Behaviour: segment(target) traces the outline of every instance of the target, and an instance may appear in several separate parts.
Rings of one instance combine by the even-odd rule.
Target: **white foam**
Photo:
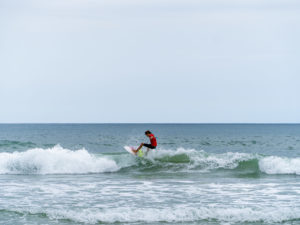
[[[226,152],[228,153],[218,154],[210,154],[205,157],[198,157],[194,160],[199,164],[204,165],[209,169],[217,169],[219,168],[232,169],[236,168],[239,164],[239,163],[243,161],[247,161],[255,158],[256,156],[249,154],[244,153],[240,153]]]
[[[252,154],[233,152],[229,152],[221,154],[215,154],[211,153],[209,154],[204,151],[197,151],[193,149],[178,148],[176,151],[170,150],[156,150],[150,153],[147,158],[155,161],[155,160],[163,157],[168,156],[172,157],[177,155],[184,154],[189,157],[190,161],[186,168],[189,169],[193,169],[200,166],[204,171],[207,171],[220,168],[231,169],[236,168],[239,164],[239,162],[251,160],[256,158],[258,156]]]
[[[63,148],[58,145],[54,147],[47,149],[43,149],[39,148],[28,150],[24,152],[0,153],[0,174],[59,174],[88,173],[92,173],[111,172],[120,170],[115,161],[104,157],[97,157],[89,153],[84,149],[73,151]]]
[[[269,174],[295,174],[300,175],[300,158],[287,158],[275,156],[271,156],[263,158],[259,161],[259,167],[261,171],[266,173]]]
[[[78,222],[95,224],[100,222],[105,223],[116,223],[114,222],[126,223],[145,222],[143,223],[156,222],[192,222],[204,220],[216,220],[220,222],[230,222],[237,223],[246,222],[271,223],[269,224],[299,219],[300,212],[299,208],[292,208],[288,207],[284,208],[278,208],[274,207],[266,208],[256,208],[256,209],[248,207],[239,208],[227,207],[226,208],[220,207],[203,207],[195,208],[188,206],[180,206],[182,207],[168,208],[111,208],[102,210],[100,209],[85,209],[79,212],[71,210],[51,210],[43,211],[52,219],[69,219]],[[38,213],[35,211],[31,211],[31,213]]]

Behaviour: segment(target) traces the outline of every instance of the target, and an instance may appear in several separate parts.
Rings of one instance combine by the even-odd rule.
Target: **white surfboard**
[[[131,154],[135,156],[137,155],[133,152],[134,148],[129,146],[124,146],[124,149]]]
[[[142,157],[144,156],[144,152],[141,150],[138,151],[136,155],[133,151],[134,150],[136,150],[132,147],[128,146],[124,146],[124,149],[131,154],[135,156]]]

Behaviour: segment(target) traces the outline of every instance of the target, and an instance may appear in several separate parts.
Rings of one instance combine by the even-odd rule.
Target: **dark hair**
[[[147,134],[151,134],[152,133],[148,130],[146,131],[145,132],[146,136]]]

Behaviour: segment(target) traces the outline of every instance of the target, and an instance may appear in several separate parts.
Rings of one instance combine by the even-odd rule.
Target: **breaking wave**
[[[256,154],[238,153],[229,152],[221,154],[208,153],[204,151],[198,151],[191,149],[186,149],[180,148],[176,150],[156,150],[149,153],[147,157],[143,158],[138,158],[126,153],[102,154],[90,154],[87,150],[83,149],[73,151],[57,145],[52,148],[43,149],[39,148],[30,149],[23,152],[4,152],[0,153],[0,174],[82,174],[93,173],[116,172],[128,172],[132,171],[145,172],[196,172],[206,173],[224,170],[235,172],[277,174],[291,174],[300,175],[300,158],[290,158],[275,156],[264,156]]]
[[[43,149],[37,148],[28,150],[24,152],[0,153],[0,174],[67,174],[80,173],[78,174],[90,173],[113,172],[119,169],[115,161],[104,157],[99,158],[89,153],[84,149],[73,151],[63,148],[58,145],[54,147],[47,149]]]

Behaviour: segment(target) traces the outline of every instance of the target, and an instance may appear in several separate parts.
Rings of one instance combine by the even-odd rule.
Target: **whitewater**
[[[88,125],[74,124],[40,124],[0,125],[0,224],[149,224],[153,225],[164,224],[196,224],[219,225],[277,224],[294,225],[300,224],[300,125],[229,125],[190,124],[184,125],[168,124],[92,124]],[[145,158],[133,157],[122,148],[126,145],[136,146],[142,141],[147,141],[143,135],[145,129],[149,129],[156,133],[159,145],[157,150],[151,151]]]
[[[179,148],[175,150],[165,150],[161,149],[150,152],[146,157],[141,158],[137,157],[133,157],[125,152],[110,154],[91,154],[85,149],[73,150],[65,149],[58,144],[52,148],[44,149],[38,148],[32,149],[22,152],[14,152],[10,153],[4,152],[0,153],[0,174],[83,174],[113,172],[120,172],[131,169],[142,172],[146,171],[155,173],[159,172],[176,173],[180,172],[201,173],[205,173],[216,172],[221,169],[226,170],[232,170],[237,173],[241,172],[273,174],[291,174],[300,175],[300,157],[292,158],[273,156],[264,156],[257,154],[251,154],[235,152],[229,152],[221,154],[210,154],[202,150],[199,150]]]

